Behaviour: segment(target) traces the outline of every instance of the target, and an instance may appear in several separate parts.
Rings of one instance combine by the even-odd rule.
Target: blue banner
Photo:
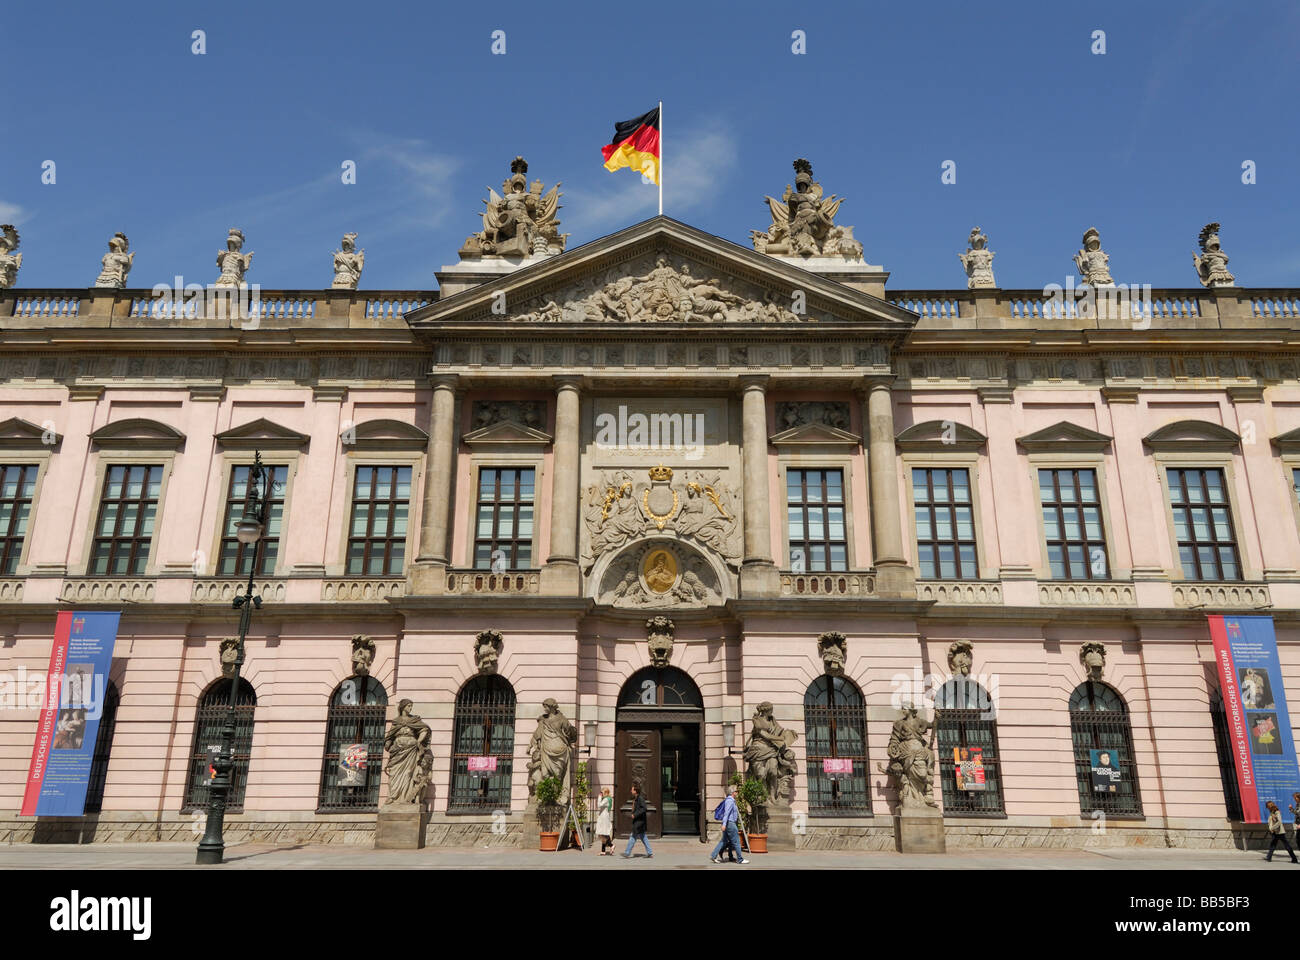
[[[23,816],[79,816],[83,813],[98,732],[102,716],[120,614],[115,612],[84,612],[63,611],[58,614],[46,685],[45,704],[42,708],[21,810]]]

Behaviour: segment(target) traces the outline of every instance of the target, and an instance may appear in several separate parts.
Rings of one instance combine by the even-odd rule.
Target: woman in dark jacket
[[[640,785],[633,783],[632,788],[633,812],[629,842],[625,851],[622,855],[624,859],[630,857],[638,837],[646,849],[647,858],[654,857],[646,836],[647,824],[647,806],[641,794]]]

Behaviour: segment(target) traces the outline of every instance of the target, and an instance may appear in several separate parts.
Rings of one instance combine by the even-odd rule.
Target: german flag
[[[659,171],[660,149],[660,108],[656,108],[643,115],[617,124],[612,142],[602,148],[606,168],[612,172],[624,167],[630,167],[641,172],[646,178],[658,184],[660,180]]]

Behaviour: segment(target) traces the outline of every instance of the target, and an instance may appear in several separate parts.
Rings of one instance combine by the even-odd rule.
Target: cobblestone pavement
[[[953,849],[944,855],[902,855],[891,852],[815,851],[750,855],[750,865],[714,865],[707,859],[711,848],[692,840],[653,840],[654,858],[646,859],[640,845],[632,859],[599,856],[593,851],[566,850],[556,853],[496,848],[433,848],[417,851],[376,850],[362,846],[237,844],[226,846],[226,864],[214,869],[463,869],[468,868],[626,870],[669,869],[721,870],[822,869],[898,870],[903,869],[1110,870],[1266,870],[1300,876],[1300,866],[1292,866],[1283,853],[1266,864],[1263,851],[1121,848],[1108,849],[1014,850]],[[22,844],[0,844],[0,869],[163,869],[194,868],[195,844],[160,843],[71,845]]]

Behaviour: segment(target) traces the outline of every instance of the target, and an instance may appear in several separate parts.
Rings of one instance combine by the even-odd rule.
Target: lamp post
[[[258,550],[265,526],[267,503],[269,496],[269,477],[262,465],[259,452],[255,451],[254,463],[250,471],[244,513],[235,526],[238,542],[253,547],[246,592],[232,601],[233,608],[240,611],[239,637],[231,675],[227,714],[222,730],[221,752],[212,762],[214,774],[209,790],[208,810],[205,833],[199,844],[196,859],[196,864],[219,864],[223,862],[224,844],[223,836],[224,818],[233,776],[236,716],[235,711],[241,667],[244,660],[244,645],[253,610],[261,606],[261,597],[254,594],[254,578],[257,568]]]

